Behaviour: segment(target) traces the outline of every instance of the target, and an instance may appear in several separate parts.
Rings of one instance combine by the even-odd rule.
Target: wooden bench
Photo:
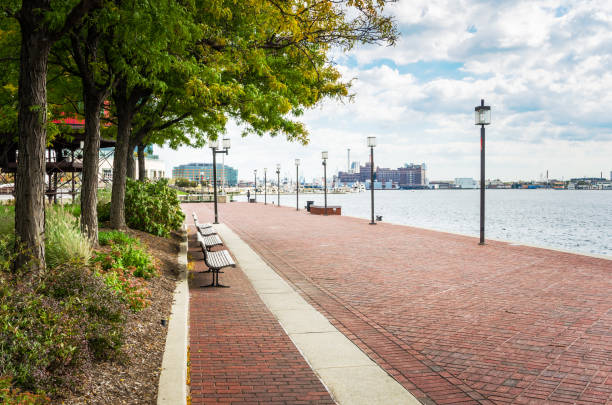
[[[217,232],[214,228],[210,227],[204,227],[199,224],[196,224],[196,229],[197,229],[199,234],[200,234],[204,237],[214,235],[218,234],[217,233]]]
[[[221,269],[228,267],[236,267],[236,263],[227,250],[221,250],[212,252],[208,250],[203,240],[199,243],[204,256],[205,263],[214,276],[211,284],[199,286],[203,288],[210,287],[220,287],[227,288],[230,287],[219,283],[219,274]]]
[[[217,234],[215,234],[208,236],[202,236],[199,231],[196,234],[198,243],[203,243],[206,248],[209,252],[212,247],[224,245],[222,241]]]

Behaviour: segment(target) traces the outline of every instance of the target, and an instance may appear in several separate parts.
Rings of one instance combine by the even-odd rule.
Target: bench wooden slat
[[[198,227],[198,232],[204,237],[213,235],[217,233],[215,229],[211,227],[212,228],[202,228]]]

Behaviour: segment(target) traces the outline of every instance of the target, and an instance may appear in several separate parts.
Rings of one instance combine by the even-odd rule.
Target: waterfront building
[[[472,178],[455,178],[455,188],[464,189],[474,189],[478,188],[478,183]]]
[[[205,181],[212,185],[213,177],[213,167],[212,163],[190,163],[177,166],[172,169],[172,179],[185,178],[191,181]],[[217,174],[217,180],[218,184],[221,184],[222,180],[229,186],[235,186],[238,182],[238,171],[230,166],[219,164],[218,163],[216,168]]]
[[[424,163],[416,165],[411,163],[396,169],[376,167],[374,171],[375,173],[375,180],[383,184],[390,182],[396,186],[392,188],[420,188],[426,186],[427,182],[426,175],[426,166]],[[371,169],[369,161],[363,166],[359,166],[358,170],[351,170],[351,172],[344,172],[340,171],[337,176],[337,183],[341,186],[351,186],[357,182],[364,183],[370,181]],[[391,186],[386,189],[391,189]]]

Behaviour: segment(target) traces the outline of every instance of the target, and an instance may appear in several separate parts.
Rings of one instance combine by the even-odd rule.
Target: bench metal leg
[[[211,283],[211,284],[200,286],[202,288],[214,287],[225,288],[230,288],[230,286],[220,284],[219,281],[219,275],[218,277],[219,272],[218,270],[214,271],[215,270],[212,271],[213,275],[213,279]]]

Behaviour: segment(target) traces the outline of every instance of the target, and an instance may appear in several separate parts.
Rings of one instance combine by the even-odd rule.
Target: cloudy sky
[[[320,151],[329,150],[329,173],[346,169],[347,148],[351,148],[351,160],[365,162],[368,158],[366,136],[376,135],[375,161],[378,166],[395,168],[410,162],[427,164],[429,181],[479,176],[479,129],[474,124],[474,108],[483,97],[492,110],[492,123],[487,128],[487,178],[537,180],[548,171],[551,178],[609,175],[612,168],[612,2],[606,0],[590,1],[475,1],[401,0],[388,10],[396,19],[402,35],[395,47],[370,46],[356,48],[349,53],[336,55],[335,60],[345,79],[355,78],[353,90],[356,95],[353,103],[326,102],[306,113],[303,119],[311,134],[311,143],[306,147],[268,136],[241,138],[236,126],[229,126],[228,132],[233,144],[225,163],[238,169],[240,179],[252,179],[253,169],[273,171],[276,164],[281,163],[283,176],[295,176],[294,158],[301,158],[303,172],[307,179],[322,175]],[[196,161],[211,161],[210,151],[184,148],[177,151],[157,149],[170,174],[171,166]]]

